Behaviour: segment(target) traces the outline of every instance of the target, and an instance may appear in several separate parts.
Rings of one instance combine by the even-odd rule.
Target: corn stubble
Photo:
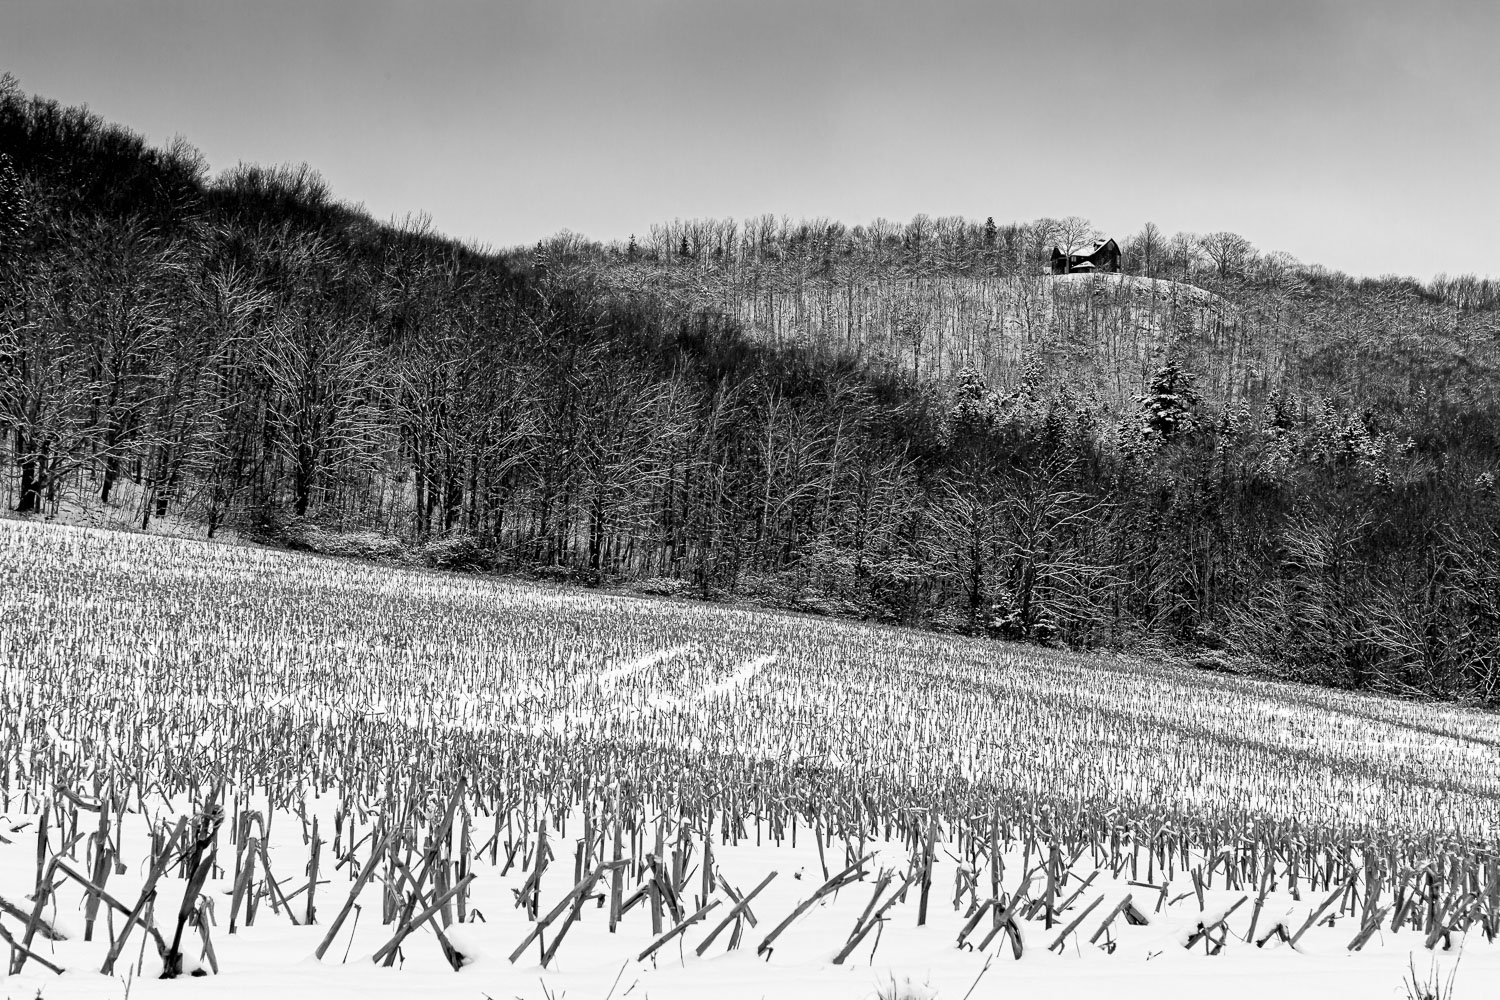
[[[452,928],[487,921],[469,895],[476,879],[510,878],[529,933],[499,949],[512,962],[551,966],[579,921],[604,921],[642,963],[678,941],[698,954],[750,946],[767,960],[807,913],[849,891],[863,901],[847,937],[820,942],[836,964],[877,949],[883,930],[925,925],[933,901],[960,914],[956,947],[1024,956],[1028,940],[1114,952],[1122,931],[1182,911],[1199,915],[1183,946],[1204,951],[1298,943],[1313,926],[1348,919],[1353,952],[1377,935],[1406,932],[1433,949],[1477,929],[1491,941],[1500,927],[1500,768],[1482,716],[1309,689],[1274,689],[1249,680],[878,628],[526,587],[433,573],[401,572],[266,551],[0,521],[0,747],[0,804],[15,820],[0,835],[36,837],[33,883],[0,886],[0,932],[13,974],[33,963],[62,972],[40,945],[61,936],[48,917],[65,885],[81,895],[86,940],[97,940],[101,973],[154,950],[164,976],[217,971],[221,952],[259,918],[320,927],[316,957],[332,961],[366,909],[380,914],[384,941],[369,958],[389,967],[425,928],[454,970],[471,960]],[[813,842],[821,871],[790,910],[768,913],[761,897],[776,871],[750,887],[719,860],[737,847]],[[1294,918],[1266,905],[1272,894],[1305,902]],[[1217,887],[1238,901],[1215,910],[1204,895]],[[128,870],[139,875],[129,892],[110,885]]]

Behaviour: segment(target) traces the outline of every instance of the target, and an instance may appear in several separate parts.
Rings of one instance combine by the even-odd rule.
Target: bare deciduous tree
[[[1086,219],[1076,216],[1070,216],[1055,221],[1051,229],[1051,237],[1056,247],[1064,256],[1064,273],[1071,272],[1070,256],[1081,248],[1090,245],[1100,237],[1096,228]]]
[[[1243,237],[1231,232],[1221,231],[1198,237],[1197,246],[1209,260],[1216,270],[1219,277],[1224,278],[1241,275],[1253,257],[1254,251],[1252,244]]]
[[[1165,242],[1164,234],[1154,222],[1147,221],[1139,232],[1127,241],[1128,255],[1135,270],[1144,276],[1154,277]]]

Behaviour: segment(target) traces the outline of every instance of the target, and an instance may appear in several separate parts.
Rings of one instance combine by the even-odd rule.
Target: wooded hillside
[[[85,111],[26,96],[9,79],[0,88],[0,495],[14,512],[42,517],[72,502],[127,506],[141,527],[166,516],[321,549],[703,596],[1032,640],[1255,657],[1293,675],[1329,683],[1500,700],[1500,284],[1479,280],[1358,280],[1255,251],[1232,234],[1166,238],[1152,227],[1121,241],[1128,279],[1039,276],[1045,252],[1084,226],[1072,219],[1003,226],[927,218],[848,229],[828,222],[674,223],[626,245],[603,246],[566,234],[529,250],[495,253],[453,243],[420,224],[382,224],[338,201],[311,169],[240,166],[211,179],[189,145],[160,150]]]

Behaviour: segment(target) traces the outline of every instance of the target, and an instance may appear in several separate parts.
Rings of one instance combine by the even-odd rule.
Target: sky
[[[802,0],[411,0],[0,0],[0,64],[29,92],[89,108],[162,144],[180,134],[204,152],[213,173],[240,163],[310,163],[339,197],[384,220],[426,212],[437,231],[496,248],[528,244],[566,229],[600,241],[622,240],[672,218],[747,217],[764,213],[858,223],[950,214],[1005,223],[1078,214],[1121,240],[1151,220],[1168,233],[1235,231],[1263,250],[1359,275],[1500,274],[1500,54],[1500,0],[932,0],[909,3]]]

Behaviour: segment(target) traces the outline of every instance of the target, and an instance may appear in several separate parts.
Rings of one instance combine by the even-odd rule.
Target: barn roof
[[[1111,245],[1115,245],[1117,252],[1119,248],[1112,238],[1104,238],[1080,246],[1067,253],[1062,252],[1055,244],[1052,249],[1054,260],[1067,258],[1070,262],[1090,257]],[[1076,269],[1079,265],[1069,265]]]
[[[1075,247],[1068,255],[1073,257],[1090,255],[1114,242],[1114,240],[1109,238],[1105,238]],[[1062,252],[1056,245],[1052,248],[1061,256]]]

